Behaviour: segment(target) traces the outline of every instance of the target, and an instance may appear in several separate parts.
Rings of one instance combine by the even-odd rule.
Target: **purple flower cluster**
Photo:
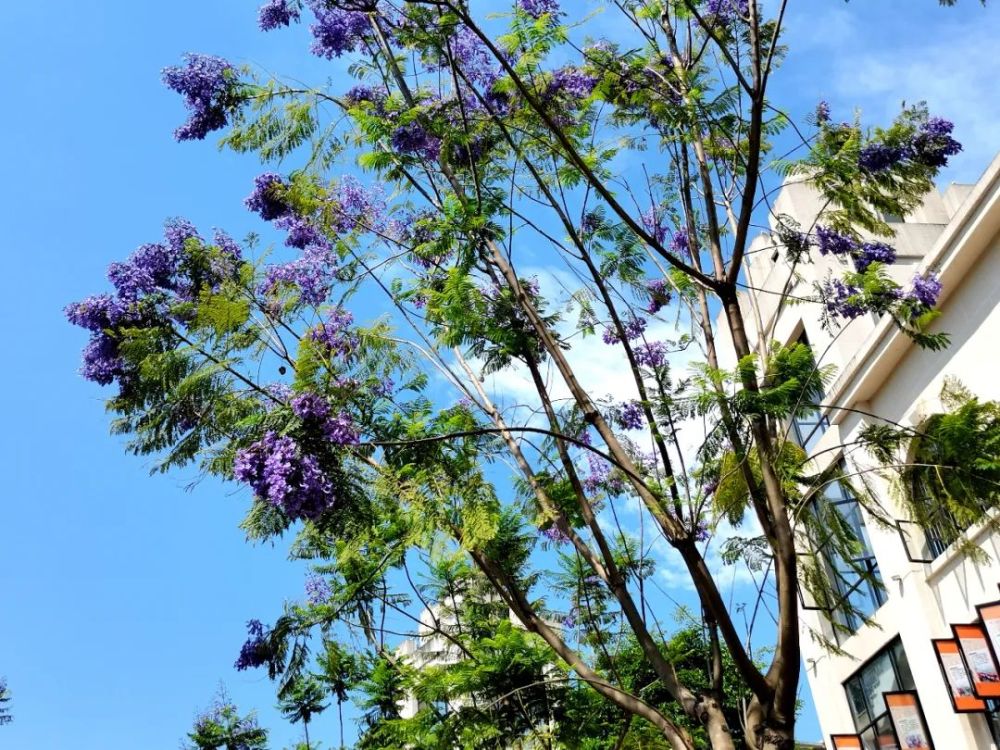
[[[693,538],[698,542],[705,542],[710,538],[711,532],[707,523],[703,520],[698,520],[692,533]]]
[[[334,228],[340,233],[382,231],[385,225],[384,214],[386,207],[385,197],[380,188],[368,189],[352,176],[346,175],[340,179],[335,198],[336,207],[334,223]]]
[[[319,606],[327,603],[332,595],[332,590],[327,581],[324,577],[314,574],[310,574],[306,577],[305,586],[306,598],[308,603],[313,606]]]
[[[704,8],[704,13],[709,16],[713,17],[716,22],[720,24],[727,25],[739,17],[746,18],[749,14],[749,0],[706,0]]]
[[[291,248],[304,249],[310,246],[329,248],[329,244],[326,238],[318,228],[308,219],[295,215],[287,215],[275,220],[274,224],[277,228],[287,230],[285,244]]]
[[[329,404],[323,397],[315,393],[305,393],[294,396],[291,400],[290,405],[293,412],[305,425],[316,427],[329,444],[340,446],[358,443],[358,434],[349,415],[343,412],[337,415],[333,415]]]
[[[347,91],[343,97],[348,106],[357,106],[363,103],[370,103],[379,108],[383,105],[386,99],[386,94],[384,89],[363,85],[356,85]]]
[[[660,341],[654,341],[641,344],[634,348],[634,355],[639,365],[654,368],[662,367],[666,363],[668,351],[665,343]]]
[[[896,262],[896,251],[890,246],[880,242],[865,242],[860,245],[854,255],[854,260],[857,270],[862,273],[873,263],[890,264]]]
[[[631,316],[624,321],[625,334],[628,341],[633,341],[641,337],[646,329],[647,323],[646,319],[636,316]],[[606,344],[611,345],[619,343],[620,339],[617,330],[608,326],[602,333],[602,339]]]
[[[234,665],[238,671],[259,667],[267,663],[272,658],[264,626],[259,620],[253,619],[247,622],[248,638],[242,646],[239,656]]]
[[[119,299],[126,304],[134,303],[142,296],[152,293],[158,289],[171,290],[175,288],[175,278],[180,260],[180,254],[167,244],[152,243],[140,246],[125,262],[114,262],[109,265],[107,275],[117,292]]]
[[[918,133],[913,140],[912,148],[915,160],[929,167],[943,167],[947,165],[949,157],[957,154],[962,151],[962,145],[951,136],[954,126],[951,122],[942,118],[931,117],[920,128]]]
[[[114,326],[125,317],[125,309],[121,301],[107,294],[88,297],[80,302],[72,303],[65,308],[65,313],[69,322],[95,333],[99,333]]]
[[[625,492],[625,483],[620,474],[612,472],[612,466],[607,460],[587,451],[588,472],[583,481],[584,489],[591,494],[603,489],[611,495],[619,495]]]
[[[287,0],[270,0],[258,9],[258,26],[263,31],[268,31],[290,25],[292,21],[298,21],[300,16],[299,9]]]
[[[669,248],[671,252],[683,258],[690,258],[691,253],[690,246],[690,238],[686,230],[681,229],[674,233],[671,239]]]
[[[283,287],[292,287],[298,290],[300,301],[307,305],[318,306],[324,303],[330,294],[337,269],[335,256],[328,249],[318,246],[310,246],[305,249],[301,257],[291,262],[269,266],[266,271],[260,292],[271,295]]]
[[[815,112],[815,117],[817,124],[824,124],[829,122],[831,117],[831,112],[829,103],[822,99],[817,105]]]
[[[822,294],[827,311],[838,316],[848,319],[854,319],[865,313],[865,309],[859,297],[860,292],[858,288],[839,279],[832,279],[823,285]]]
[[[936,304],[942,290],[942,285],[939,279],[933,275],[922,276],[916,275],[911,282],[911,289],[905,294],[906,298],[927,308],[933,308]]]
[[[650,297],[649,303],[645,309],[648,314],[655,315],[664,307],[670,303],[671,295],[666,279],[653,279],[646,283],[646,288]]]
[[[280,175],[268,172],[255,177],[253,191],[244,201],[247,208],[261,216],[266,221],[271,221],[288,216],[291,212],[291,208],[281,193],[288,187]]]
[[[855,249],[855,243],[853,239],[830,228],[821,225],[816,227],[817,246],[821,255],[831,254],[836,256],[851,254]]]
[[[108,268],[108,278],[116,290],[114,295],[105,294],[91,297],[67,306],[64,311],[70,323],[87,329],[92,335],[84,350],[81,372],[85,378],[106,386],[126,373],[125,361],[120,357],[117,328],[123,327],[154,324],[157,316],[168,314],[168,304],[178,299],[189,301],[194,299],[200,288],[207,286],[213,288],[234,273],[241,257],[239,246],[223,233],[216,231],[216,239],[219,255],[211,258],[209,267],[195,268],[191,265],[188,241],[202,242],[194,227],[186,219],[174,218],[165,223],[165,242],[142,245],[124,261],[111,263]]]
[[[657,206],[653,205],[640,215],[640,220],[646,232],[653,236],[654,240],[659,244],[663,243],[668,233],[668,229],[665,223],[666,217],[661,214]]]
[[[872,142],[864,146],[859,153],[859,167],[864,171],[875,174],[889,170],[905,160],[930,168],[941,168],[947,166],[949,157],[958,154],[963,148],[951,135],[954,127],[952,123],[941,118],[933,117],[920,125],[916,133],[906,142],[899,144],[891,144]]]
[[[186,108],[190,111],[189,119],[174,132],[176,140],[202,139],[210,132],[223,128],[227,123],[227,113],[236,101],[234,88],[237,83],[235,69],[229,62],[219,57],[201,54],[189,53],[184,56],[186,67],[174,66],[165,68],[162,72],[162,79],[167,87],[184,96]]]
[[[365,34],[370,30],[370,23],[365,13],[361,11],[354,11],[328,7],[326,0],[310,0],[309,5],[315,15],[316,22],[309,26],[314,39],[310,51],[319,56],[329,60],[355,50]]]
[[[335,500],[331,481],[321,468],[315,456],[303,453],[293,438],[268,431],[263,439],[242,450],[237,454],[234,465],[234,478],[250,485],[257,497],[279,508],[294,521],[300,518],[315,519],[332,506]]]
[[[874,142],[868,144],[862,148],[859,154],[858,164],[861,169],[870,173],[877,173],[886,171],[896,166],[907,156],[907,150],[900,146]]]
[[[618,415],[618,420],[619,424],[623,429],[630,430],[636,430],[641,429],[644,425],[644,414],[640,403],[636,401],[631,401],[622,405]]]
[[[590,96],[598,82],[597,78],[578,68],[567,66],[554,71],[546,92],[547,96],[552,97],[563,95],[575,99],[582,100]]]
[[[441,141],[437,136],[430,134],[419,122],[415,121],[399,127],[391,134],[391,142],[392,148],[400,153],[414,155],[431,162],[437,161],[440,155]]]
[[[539,18],[546,14],[556,15],[560,10],[558,0],[517,0],[517,6],[523,11],[534,18]]]
[[[495,83],[500,74],[500,68],[489,51],[475,32],[462,25],[448,40],[448,54],[466,78],[473,83],[479,84],[488,89]],[[436,67],[439,70],[450,71],[451,65],[448,55],[442,53]],[[470,98],[468,102],[475,110],[480,107],[478,99]]]
[[[569,538],[556,524],[552,524],[541,531],[542,536],[550,542],[554,544],[560,544],[570,542]]]
[[[354,319],[350,312],[342,308],[338,307],[329,312],[326,320],[308,333],[312,340],[322,344],[328,354],[334,354],[344,357],[354,351],[358,344],[357,337],[350,329]]]

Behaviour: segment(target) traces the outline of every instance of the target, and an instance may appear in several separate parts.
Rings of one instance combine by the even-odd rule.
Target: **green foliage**
[[[196,719],[193,729],[188,735],[191,744],[184,746],[190,750],[267,750],[267,732],[258,726],[253,713],[242,715],[222,689],[210,709]]]

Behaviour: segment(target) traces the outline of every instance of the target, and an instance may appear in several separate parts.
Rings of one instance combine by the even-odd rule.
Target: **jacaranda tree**
[[[947,337],[929,330],[941,285],[931,273],[900,287],[885,271],[896,260],[885,215],[906,216],[959,147],[950,123],[915,105],[881,128],[839,120],[822,101],[804,122],[795,123],[768,92],[786,54],[782,27],[789,14],[811,12],[813,2],[726,0],[609,0],[600,14],[556,0],[271,0],[258,11],[262,31],[308,22],[314,55],[351,64],[328,88],[268,79],[217,57],[194,53],[162,73],[165,84],[183,97],[190,117],[174,133],[181,142],[221,131],[223,146],[275,164],[257,178],[245,205],[283,234],[285,248],[253,254],[222,231],[208,237],[182,218],[167,221],[165,236],[108,269],[112,290],[69,306],[68,319],[90,331],[82,373],[115,391],[108,401],[115,431],[164,470],[196,462],[205,473],[246,485],[252,498],[243,528],[252,541],[293,533],[292,554],[315,565],[306,599],[268,626],[254,619],[236,667],[265,667],[288,702],[303,679],[321,679],[337,702],[358,697],[362,747],[575,746],[564,718],[585,703],[558,696],[557,685],[587,690],[617,735],[589,738],[587,747],[619,747],[634,731],[672,748],[788,750],[794,743],[800,660],[797,586],[823,587],[825,576],[802,569],[795,552],[805,524],[819,521],[848,553],[855,542],[847,525],[803,509],[812,489],[839,478],[816,474],[805,451],[786,440],[788,419],[815,411],[828,371],[804,345],[772,343],[743,312],[738,295],[749,242],[767,211],[766,194],[790,173],[813,184],[827,206],[812,227],[776,216],[775,247],[794,268],[823,253],[842,257],[844,269],[795,302],[820,306],[831,331],[866,313],[889,317],[921,346],[946,347]],[[778,627],[767,651],[751,650],[745,623],[723,595],[705,551],[718,531],[745,518],[758,534],[729,543],[727,560],[743,559],[759,571]],[[660,631],[670,619],[649,578],[667,549],[690,578],[701,606],[692,626],[707,658],[692,660]],[[422,670],[399,655],[389,622],[413,621],[445,601],[447,626],[425,620],[462,653],[459,663]],[[629,390],[609,397],[585,386],[579,348],[599,339]],[[720,362],[719,337],[732,342],[739,366],[726,370]],[[685,444],[681,425],[704,424],[704,439]],[[416,717],[400,715],[403,696],[421,697]],[[225,710],[205,731],[231,732]],[[887,444],[900,437],[889,429],[872,437]],[[309,652],[322,641],[318,667]]]

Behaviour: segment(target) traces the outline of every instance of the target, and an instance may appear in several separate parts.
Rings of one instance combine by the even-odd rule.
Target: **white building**
[[[743,300],[749,329],[759,326],[770,339],[788,343],[805,339],[823,364],[836,365],[837,377],[827,387],[824,402],[853,410],[832,409],[792,425],[794,434],[823,467],[845,458],[836,446],[850,443],[872,414],[915,427],[943,409],[939,397],[945,377],[956,377],[982,400],[1000,400],[1000,172],[999,156],[975,185],[952,185],[943,194],[929,193],[922,206],[904,219],[885,217],[895,227],[898,261],[891,273],[904,287],[918,270],[937,269],[944,288],[938,305],[942,313],[933,329],[950,333],[951,345],[938,353],[919,348],[889,321],[869,314],[855,320],[835,338],[821,328],[819,304],[778,306],[791,269],[769,234],[755,239],[746,268],[748,286],[758,289]],[[827,747],[834,748],[833,734],[859,734],[865,749],[895,747],[883,692],[915,689],[936,750],[1000,747],[1000,703],[988,703],[985,712],[957,713],[931,639],[954,639],[952,625],[977,621],[977,606],[1000,600],[1000,535],[979,524],[968,531],[969,538],[990,556],[990,563],[977,564],[953,544],[950,531],[926,534],[909,523],[889,486],[879,478],[873,481],[883,505],[900,522],[898,528],[881,528],[839,485],[824,489],[827,501],[836,503],[869,544],[862,561],[885,583],[881,591],[850,572],[832,578],[858,608],[870,614],[875,625],[844,621],[850,633],[836,635],[824,616],[803,600],[803,657]],[[795,218],[803,228],[811,226],[822,206],[819,196],[803,183],[787,183],[772,210]],[[841,274],[840,259],[828,256],[796,268],[802,277],[789,293],[805,295],[832,269]],[[834,654],[809,637],[810,627],[839,645],[849,656]],[[848,472],[866,468],[850,454],[846,464]],[[859,747],[846,739],[839,747]],[[900,747],[924,747],[903,741]]]

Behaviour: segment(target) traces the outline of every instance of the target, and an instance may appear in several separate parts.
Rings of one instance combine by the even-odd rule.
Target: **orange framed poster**
[[[856,734],[839,734],[835,735],[831,735],[833,750],[863,750],[860,737]]]
[[[989,643],[986,631],[982,625],[975,624],[952,625],[952,630],[958,643],[971,677],[975,695],[980,698],[993,698],[1000,697],[1000,672]]]
[[[987,636],[987,641],[991,649],[994,661],[1000,665],[1000,601],[995,601],[984,604],[975,606],[978,613]]]
[[[976,696],[972,681],[962,655],[958,642],[953,639],[932,639],[932,645],[935,651],[939,665],[948,688],[954,710],[958,713],[981,712],[986,711],[986,703]]]
[[[883,693],[898,746],[907,750],[935,750],[932,742],[925,718],[915,691],[898,691]]]

